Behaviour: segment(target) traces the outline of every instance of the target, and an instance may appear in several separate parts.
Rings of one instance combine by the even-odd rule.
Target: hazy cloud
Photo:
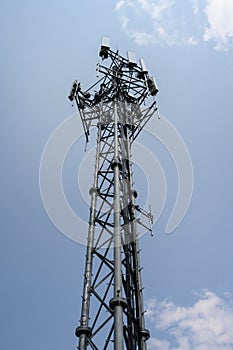
[[[199,0],[189,0],[192,8],[193,12],[195,15],[199,13],[200,9],[200,7]]]
[[[213,41],[215,50],[222,51],[226,51],[232,47],[233,41],[233,1],[227,0],[189,0],[184,7],[178,0],[118,0],[116,4],[115,8],[119,15],[121,23],[122,30],[139,45],[157,44],[171,46],[178,46],[182,45],[191,46],[195,46],[199,43]]]
[[[192,306],[177,306],[173,300],[167,299],[160,302],[156,299],[152,299],[148,301],[146,306],[148,310],[146,314],[147,320],[150,324],[154,324],[154,329],[152,333],[163,335],[158,337],[152,337],[148,345],[149,350],[155,350],[159,349],[168,350],[220,350],[231,350],[233,347],[233,309],[232,304],[229,298],[225,296],[221,298],[211,291],[205,291]]]
[[[184,44],[189,45],[196,45],[198,41],[193,35],[190,35],[188,31],[184,30],[186,24],[184,18],[177,18],[174,14],[176,4],[176,0],[119,0],[116,4],[116,11],[118,11],[120,20],[121,22],[122,30],[139,45],[156,44],[165,44],[169,46],[175,46]],[[125,18],[128,19],[126,24]]]
[[[216,42],[215,49],[221,51],[226,51],[232,46],[233,42],[233,19],[232,21],[233,15],[233,2],[229,0],[207,0],[207,5],[205,9],[205,13],[207,17],[209,24],[208,28],[206,28],[204,35],[204,41],[208,41],[213,40]]]

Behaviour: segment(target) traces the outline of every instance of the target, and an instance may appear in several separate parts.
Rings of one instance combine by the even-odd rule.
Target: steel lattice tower
[[[111,51],[108,38],[103,37],[99,55],[106,64],[98,63],[97,67],[98,75],[98,81],[87,90],[83,91],[79,82],[75,79],[68,99],[75,102],[79,111],[87,141],[89,136],[89,129],[95,126],[97,130],[97,141],[93,187],[90,190],[91,201],[85,267],[80,325],[76,328],[76,334],[79,339],[78,350],[84,350],[88,347],[95,350],[146,350],[146,341],[150,336],[149,332],[145,327],[141,277],[140,254],[138,239],[138,226],[143,225],[145,230],[152,230],[153,216],[142,209],[134,202],[138,194],[133,187],[131,153],[131,147],[137,136],[152,116],[157,110],[155,96],[158,91],[154,78],[149,76],[144,62],[141,58],[139,66],[133,52],[127,52],[127,58],[122,57],[118,51]],[[147,224],[141,219],[142,215],[146,218]]]

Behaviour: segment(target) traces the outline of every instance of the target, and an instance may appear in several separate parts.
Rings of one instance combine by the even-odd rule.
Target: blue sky
[[[182,350],[233,349],[233,280],[232,275],[233,253],[232,217],[233,197],[232,133],[233,43],[233,5],[227,0],[160,1],[153,0],[84,2],[68,1],[31,2],[27,0],[19,2],[13,0],[1,4],[0,18],[1,54],[1,185],[1,287],[0,291],[1,309],[1,328],[0,347],[4,349],[54,349],[75,348],[77,342],[73,332],[79,320],[84,260],[84,247],[64,237],[51,223],[44,209],[40,196],[38,175],[41,155],[48,138],[58,125],[74,112],[67,98],[71,83],[76,77],[87,87],[95,81],[95,72],[101,35],[111,36],[112,48],[118,47],[124,56],[126,50],[135,51],[138,57],[144,57],[151,74],[155,76],[159,86],[158,104],[161,112],[180,132],[190,152],[194,170],[194,188],[192,201],[186,217],[171,235],[165,235],[165,227],[173,206],[177,190],[177,174],[168,153],[157,141],[149,145],[163,167],[167,179],[168,195],[164,210],[154,230],[156,234],[153,238],[148,235],[141,239],[143,270],[144,297],[147,308],[147,325],[151,332],[151,341],[149,349]],[[77,170],[83,154],[83,145],[75,145],[65,166],[67,194],[76,209],[80,210],[81,203],[77,189]],[[141,185],[136,183],[140,199]],[[147,140],[141,139],[146,145]]]

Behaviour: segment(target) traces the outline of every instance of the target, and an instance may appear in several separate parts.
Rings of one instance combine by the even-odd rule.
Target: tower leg
[[[87,338],[91,336],[91,328],[89,328],[90,299],[90,293],[92,277],[93,257],[94,234],[95,232],[95,221],[97,198],[97,192],[98,170],[99,166],[100,138],[100,128],[98,131],[98,138],[96,154],[94,181],[93,187],[90,189],[91,201],[89,224],[88,236],[86,254],[86,260],[84,278],[83,295],[81,316],[80,325],[76,330],[76,336],[79,337],[79,343],[78,350],[87,350]]]
[[[118,143],[118,117],[116,107],[116,101],[114,104],[114,121],[115,125],[114,127],[115,131],[114,148],[114,156],[115,160],[114,165],[114,300],[115,298],[114,307],[114,350],[123,350],[123,306],[121,302],[122,298],[122,283],[121,260],[121,240],[120,205],[120,197],[119,166]]]

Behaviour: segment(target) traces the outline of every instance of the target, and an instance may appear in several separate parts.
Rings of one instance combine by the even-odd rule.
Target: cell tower
[[[91,201],[85,265],[84,282],[80,323],[75,333],[79,340],[77,349],[86,350],[88,346],[94,350],[147,350],[146,342],[151,335],[145,327],[141,274],[140,255],[138,237],[140,224],[146,231],[152,231],[153,219],[152,214],[139,207],[135,201],[137,193],[133,186],[131,152],[132,144],[145,125],[157,110],[155,98],[158,91],[154,78],[149,76],[143,58],[138,65],[134,52],[127,52],[127,58],[122,57],[118,51],[111,51],[109,38],[103,36],[99,56],[103,59],[97,66],[98,81],[87,90],[82,89],[80,82],[74,81],[69,97],[77,106],[82,121],[87,143],[89,138],[90,128],[97,127],[97,140],[93,186],[90,189]]]

